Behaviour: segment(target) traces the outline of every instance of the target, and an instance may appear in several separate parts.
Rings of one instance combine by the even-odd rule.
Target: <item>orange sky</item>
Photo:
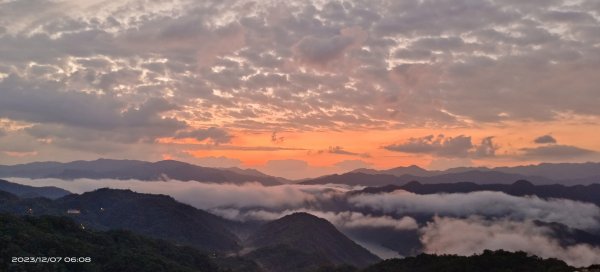
[[[585,149],[600,150],[600,143],[594,136],[600,133],[600,123],[556,122],[512,122],[501,125],[476,128],[453,128],[444,130],[423,128],[417,128],[376,131],[281,132],[276,135],[284,139],[275,143],[271,139],[272,133],[251,133],[240,131],[233,132],[234,137],[228,146],[249,147],[270,147],[304,149],[298,150],[258,151],[222,149],[217,146],[212,150],[183,148],[197,158],[223,156],[241,160],[243,167],[263,169],[268,172],[264,167],[270,160],[303,160],[313,167],[327,168],[346,160],[360,160],[378,169],[384,169],[415,164],[425,168],[440,168],[439,164],[434,166],[430,163],[438,157],[426,154],[414,154],[385,150],[384,146],[403,142],[412,137],[443,134],[447,136],[470,135],[475,143],[486,137],[493,136],[494,143],[498,146],[496,156],[488,158],[461,158],[457,161],[459,165],[467,161],[476,166],[509,166],[543,162],[543,160],[527,158],[519,158],[522,149],[534,146],[533,140],[541,135],[552,135],[560,144],[577,146]],[[206,144],[192,139],[179,140],[163,139],[164,143]],[[330,153],[328,149],[337,146],[343,147],[343,150],[358,154],[354,155]],[[178,159],[176,155],[167,154],[169,158]],[[447,158],[451,161],[457,158]],[[450,163],[448,167],[455,166]]]

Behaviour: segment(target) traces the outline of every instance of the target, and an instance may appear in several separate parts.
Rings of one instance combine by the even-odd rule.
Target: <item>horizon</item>
[[[164,161],[170,161],[168,160],[191,164],[197,166],[212,168],[223,169],[237,168],[243,170],[255,170],[273,177],[283,178],[292,181],[298,181],[331,175],[349,173],[358,170],[373,170],[382,171],[400,168],[404,168],[417,167],[426,171],[438,171],[442,172],[460,168],[475,169],[482,168],[492,170],[499,167],[506,167],[504,166],[491,167],[485,166],[460,166],[441,169],[430,169],[413,164],[401,166],[396,166],[389,168],[381,168],[359,167],[358,168],[339,170],[341,169],[333,170],[333,169],[328,172],[322,172],[315,175],[298,177],[294,173],[294,176],[280,176],[275,173],[270,172],[269,169],[264,169],[248,167],[235,166],[221,167],[217,167],[209,165],[204,165],[191,162],[172,159],[159,160],[155,161],[150,161],[130,159],[114,159],[101,157],[94,160],[78,160],[72,161],[68,160],[62,161],[36,161],[6,165],[0,164],[0,166],[12,166],[33,163],[50,163],[54,162],[63,163],[69,163],[81,161],[90,162],[102,160],[112,160],[116,161],[127,160],[139,161],[153,163]],[[527,164],[515,165],[510,167],[522,167],[546,165],[565,164],[600,164],[600,162],[590,161],[584,162],[543,162]]]

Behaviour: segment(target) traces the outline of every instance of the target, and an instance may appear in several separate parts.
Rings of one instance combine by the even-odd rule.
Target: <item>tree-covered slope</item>
[[[100,232],[84,229],[69,218],[49,216],[33,217],[28,216],[22,217],[0,213],[0,271],[128,271],[219,271],[208,256],[193,248],[189,247],[176,246],[165,241],[151,239],[136,235],[126,231],[116,231]],[[61,262],[49,263],[26,263],[12,262],[12,257],[62,257]],[[65,257],[84,257],[77,263],[65,262]],[[89,257],[89,262],[84,258]]]

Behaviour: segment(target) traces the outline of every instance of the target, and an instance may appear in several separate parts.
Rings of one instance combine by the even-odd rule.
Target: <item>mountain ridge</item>
[[[249,182],[258,182],[266,186],[282,184],[281,178],[273,177],[256,171],[244,173],[237,171],[220,168],[210,168],[173,160],[165,160],[154,162],[149,162],[133,160],[121,160],[99,159],[92,161],[74,161],[65,163],[53,162],[38,162],[8,166],[0,164],[0,177],[16,177],[37,179],[41,178],[74,179],[82,178],[99,179],[118,179],[159,180],[172,179],[184,181],[216,182],[221,183],[226,182],[239,184]]]

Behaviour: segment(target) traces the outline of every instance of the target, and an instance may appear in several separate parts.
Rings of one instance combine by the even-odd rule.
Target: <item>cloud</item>
[[[514,220],[538,220],[546,222],[557,222],[575,228],[590,230],[600,229],[600,208],[593,204],[561,199],[552,199],[546,200],[535,197],[520,197],[512,196],[499,192],[491,192],[487,191],[462,194],[434,194],[420,195],[404,191],[395,191],[391,193],[370,195],[366,194],[354,196],[348,199],[348,202],[358,207],[368,208],[388,214],[404,215],[412,213],[459,217],[467,217],[471,215],[478,215],[497,218],[508,218]]]
[[[523,152],[522,156],[528,158],[547,160],[562,160],[569,159],[580,158],[596,154],[598,152],[591,150],[585,149],[574,146],[553,144],[554,145],[548,145],[530,148],[522,148],[519,150]]]
[[[353,156],[357,156],[366,158],[370,157],[370,155],[366,153],[358,153],[345,150],[343,147],[339,146],[330,146],[328,149],[328,153],[333,154],[346,155]]]
[[[501,249],[511,251],[524,251],[545,258],[557,258],[566,262],[571,265],[579,267],[600,263],[600,248],[585,244],[579,244],[563,246],[560,241],[553,238],[554,232],[550,229],[537,225],[530,220],[522,221],[513,221],[505,219],[497,220],[486,220],[479,217],[472,217],[461,219],[435,216],[431,222],[421,229],[421,242],[423,243],[425,252],[439,254],[455,254],[468,256],[482,252],[486,249],[495,250]]]
[[[178,201],[189,204],[195,207],[207,210],[221,208],[247,209],[252,208],[274,209],[279,210],[304,208],[309,203],[329,198],[333,195],[355,189],[354,187],[331,185],[316,186],[294,185],[264,186],[258,183],[234,184],[225,184],[194,182],[182,182],[173,180],[165,181],[114,180],[110,179],[101,179],[97,180],[87,179],[66,180],[54,179],[41,179],[11,178],[9,181],[32,186],[56,186],[70,191],[74,193],[82,193],[101,188],[129,189],[141,193],[164,194],[170,195]]]
[[[197,3],[144,3],[144,18],[137,15],[141,1],[130,0],[117,3],[98,3],[92,6],[71,1],[34,3],[45,8],[43,16],[30,17],[31,3],[2,2],[2,21],[6,34],[1,34],[2,73],[27,76],[19,85],[46,79],[61,88],[73,89],[67,95],[103,93],[119,95],[117,101],[128,104],[142,101],[148,93],[153,97],[173,97],[180,109],[178,115],[212,115],[215,120],[228,120],[241,113],[249,113],[243,123],[248,124],[277,115],[273,125],[279,129],[318,128],[317,123],[343,127],[372,127],[375,120],[381,120],[384,125],[408,126],[429,123],[444,125],[474,121],[496,122],[500,120],[556,119],[565,113],[598,116],[593,89],[597,82],[593,72],[597,70],[596,54],[597,30],[593,4],[572,5],[569,1],[555,1],[536,11],[529,3],[449,1],[406,3],[382,1],[343,3],[310,1],[289,3],[261,3],[250,5],[244,0],[230,1],[227,9],[216,0]],[[401,67],[406,59],[422,61],[423,66],[436,69],[418,69],[425,84],[406,85],[393,76],[394,67]],[[330,75],[304,70],[303,65],[293,65],[296,59],[305,63],[322,65],[343,59]],[[241,111],[249,105],[266,105],[267,100],[269,106],[257,111]],[[307,114],[321,114],[322,120],[301,118]],[[389,110],[400,112],[407,108],[411,114],[390,115]],[[549,32],[557,22],[563,27],[558,31]],[[522,81],[518,75],[536,80]]]
[[[475,157],[483,158],[488,157],[493,157],[496,155],[496,151],[499,147],[499,146],[493,143],[493,136],[489,136],[491,137],[486,137],[482,139],[480,145],[475,147],[475,149],[473,153]]]
[[[310,36],[305,37],[299,41],[295,48],[299,57],[306,62],[317,64],[324,64],[341,56],[346,48],[350,46],[353,42],[352,38],[347,36],[335,35],[335,36],[322,38],[318,37]]]
[[[560,199],[545,200],[535,197],[517,197],[495,192],[477,192],[465,194],[444,194],[418,195],[403,191],[372,195],[357,195],[344,198],[347,192],[362,188],[340,185],[290,185],[264,186],[258,183],[248,183],[243,185],[171,181],[105,180],[78,179],[74,180],[10,178],[10,181],[33,186],[57,186],[77,193],[81,193],[105,187],[127,189],[143,193],[166,194],[179,201],[233,220],[273,220],[291,213],[302,211],[327,219],[343,231],[363,231],[375,228],[383,228],[395,231],[413,231],[418,230],[424,251],[429,253],[470,255],[488,249],[523,250],[542,257],[553,257],[562,259],[573,265],[587,265],[598,262],[599,249],[583,244],[565,243],[556,239],[551,229],[535,223],[536,220],[547,222],[557,222],[573,228],[596,231],[600,228],[600,208],[592,204]],[[424,225],[419,226],[415,218],[433,218]]]
[[[556,144],[557,142],[555,138],[553,136],[549,135],[543,135],[541,136],[540,136],[535,139],[534,138],[534,143],[541,144]]]
[[[197,129],[186,131],[182,131],[178,132],[175,136],[176,139],[189,138],[193,138],[199,141],[209,140],[213,143],[216,144],[229,143],[233,137],[230,133],[223,129],[215,127],[211,127],[204,129]]]
[[[226,128],[231,131],[308,131],[401,129],[415,127],[447,128],[515,124],[526,121],[570,121],[585,126],[580,116],[596,121],[600,116],[600,98],[597,94],[600,38],[595,1],[552,1],[540,7],[540,1],[408,1],[355,1],[339,4],[331,1],[259,2],[252,4],[245,0],[215,1],[157,3],[138,0],[90,3],[70,1],[3,1],[0,5],[0,87],[2,94],[0,117],[38,127],[30,130],[33,136],[70,131],[72,138],[51,143],[53,151],[88,156],[108,142],[121,142],[131,145],[127,152],[109,154],[132,156],[143,147],[157,149],[141,143],[174,136],[178,131],[192,134],[194,128]],[[453,137],[455,146],[435,150],[447,157],[472,157],[465,138]],[[99,140],[90,141],[76,135],[96,135]],[[479,155],[492,155],[492,149],[480,149]],[[34,8],[43,11],[33,16],[30,11]]]
[[[283,143],[285,139],[283,136],[279,136],[278,137],[277,132],[273,132],[271,135],[271,142],[276,143]]]
[[[245,221],[251,220],[268,221],[275,220],[287,215],[299,212],[305,212],[326,219],[337,227],[344,229],[367,228],[388,228],[396,230],[416,230],[418,225],[415,219],[407,216],[397,219],[390,216],[376,216],[365,214],[358,212],[347,211],[341,212],[330,212],[306,209],[285,210],[280,212],[276,212],[259,209],[248,210],[228,209],[212,209],[211,212],[232,220]]]
[[[460,135],[453,137],[440,134],[436,136],[432,135],[416,138],[412,137],[403,143],[384,146],[384,149],[391,151],[416,154],[426,154],[449,158],[483,157],[494,157],[498,146],[493,143],[493,137],[486,137],[482,139],[480,145],[475,145],[473,144],[470,136]]]
[[[473,146],[471,142],[471,137],[469,136],[460,135],[455,137],[447,137],[442,134],[438,135],[439,136],[430,135],[418,138],[410,138],[404,143],[385,146],[384,148],[391,151],[420,154],[429,154],[438,155],[444,157],[467,157],[469,151]]]

